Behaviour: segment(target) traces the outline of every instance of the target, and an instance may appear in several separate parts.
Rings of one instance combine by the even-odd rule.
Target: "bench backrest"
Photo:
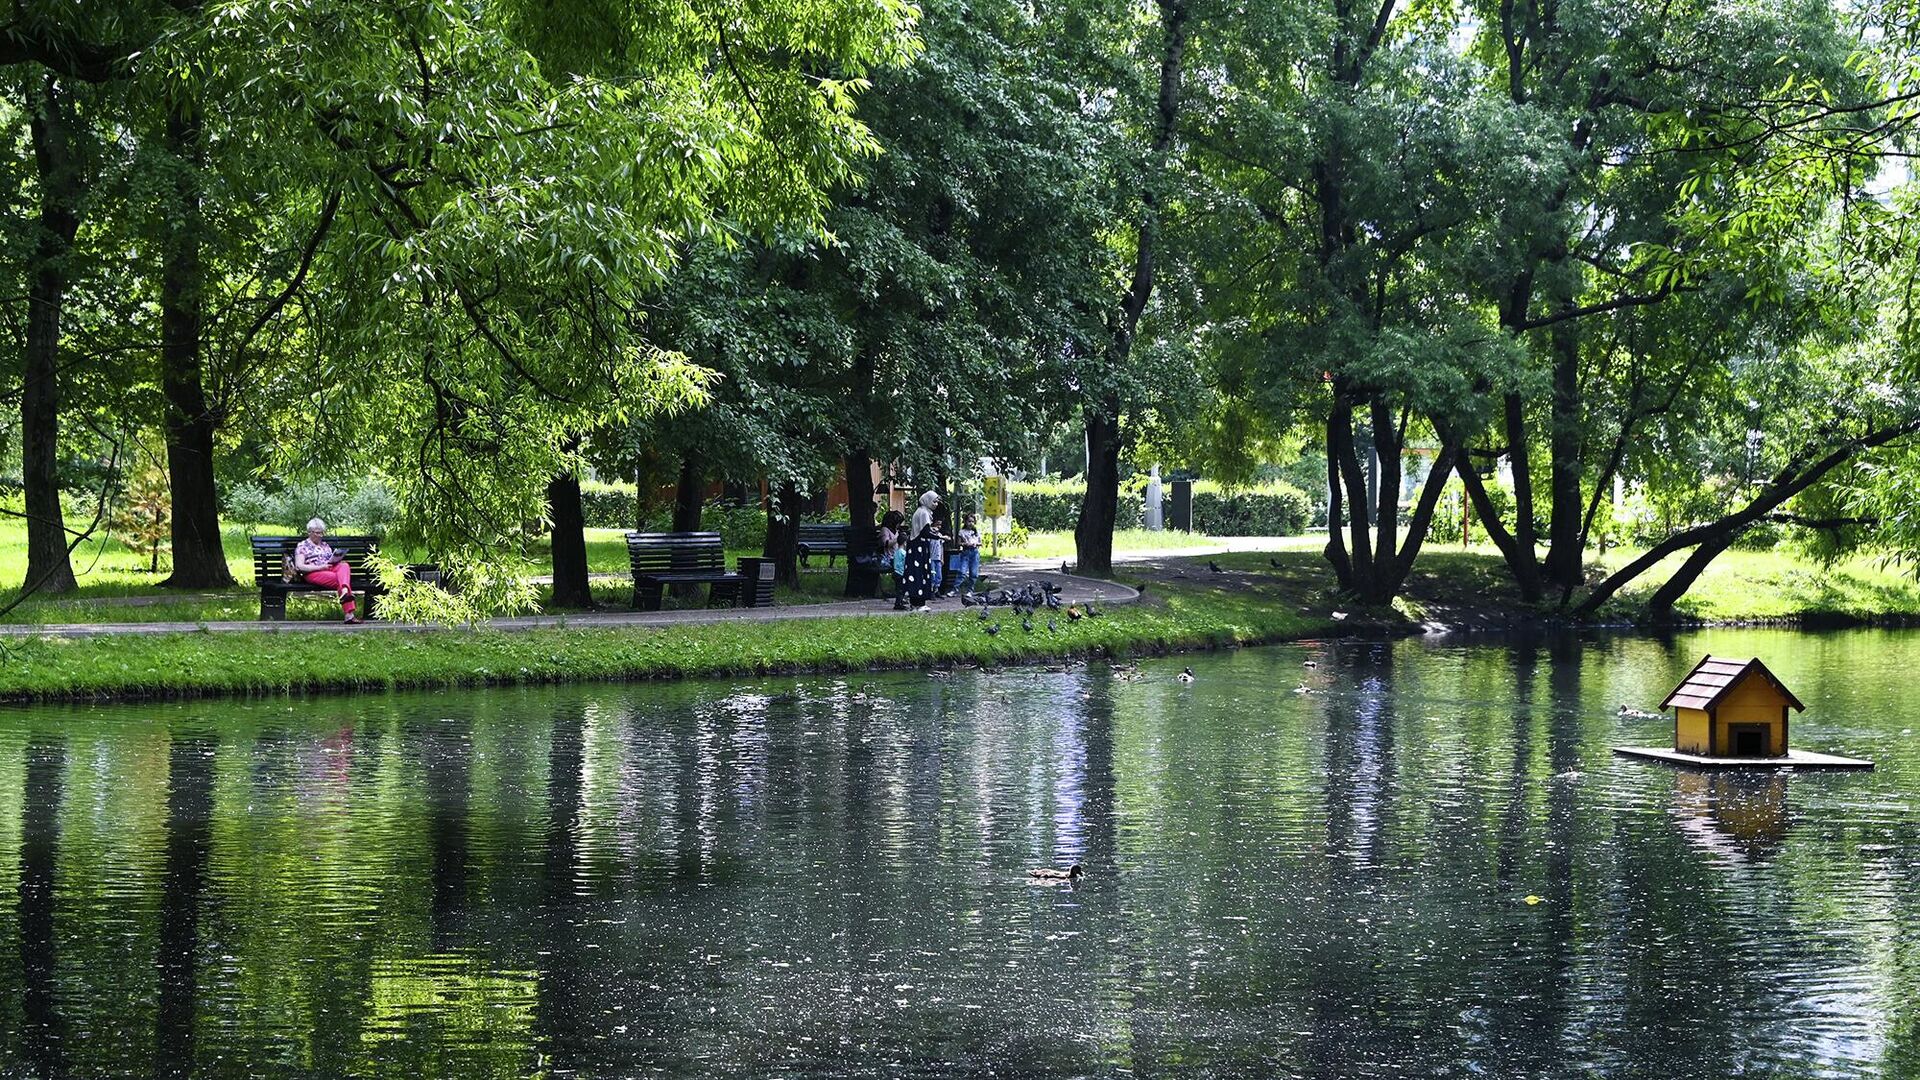
[[[825,523],[802,523],[797,526],[797,544],[816,550],[824,550],[830,548],[843,550],[848,546],[850,526],[845,524]]]
[[[626,536],[631,571],[635,574],[696,571],[701,572],[723,572],[725,568],[725,552],[721,534],[714,532],[650,533],[628,532]]]
[[[283,562],[293,554],[298,543],[305,538],[301,536],[258,536],[251,538],[255,584],[283,582]],[[368,574],[367,559],[378,550],[378,542],[374,537],[331,535],[326,538],[328,544],[346,553],[346,560],[357,578],[363,578]]]

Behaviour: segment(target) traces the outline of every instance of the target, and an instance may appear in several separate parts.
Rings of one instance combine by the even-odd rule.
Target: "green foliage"
[[[1275,483],[1256,491],[1243,491],[1225,495],[1208,492],[1195,494],[1194,501],[1194,523],[1196,531],[1213,536],[1291,536],[1303,533],[1312,512],[1311,502],[1303,493],[1288,485]]]
[[[110,532],[130,549],[146,554],[149,572],[158,572],[161,551],[170,545],[171,511],[167,474],[156,464],[149,464],[133,473],[125,489],[109,514],[106,523]]]
[[[251,529],[264,524],[277,531],[300,532],[310,518],[320,517],[335,531],[382,538],[387,534],[397,516],[398,506],[388,485],[374,475],[348,483],[330,478],[290,481],[272,492],[251,481],[231,488],[225,493],[223,511],[228,519]]]

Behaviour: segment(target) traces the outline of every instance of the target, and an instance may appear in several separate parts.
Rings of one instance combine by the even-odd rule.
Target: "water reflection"
[[[1176,684],[1172,662],[1124,683],[1102,666],[930,679],[906,676],[0,714],[0,869],[18,898],[0,921],[17,961],[0,964],[0,1076],[150,1076],[1121,1075],[1912,1075],[1920,1058],[1919,814],[1920,758],[1897,707],[1920,635],[1759,635],[1696,639],[1321,645],[1196,659],[1197,683]],[[1646,740],[1616,706],[1650,699],[1705,651],[1760,651],[1815,707],[1795,731],[1807,744],[1879,758],[1873,775],[1702,774],[1614,760],[1609,745]],[[1025,867],[1079,861],[1091,872],[1076,889],[1030,886]]]

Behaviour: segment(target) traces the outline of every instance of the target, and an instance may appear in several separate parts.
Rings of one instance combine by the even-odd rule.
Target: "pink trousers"
[[[331,588],[335,590],[340,599],[343,612],[351,618],[355,611],[355,602],[351,589],[351,571],[349,565],[344,561],[322,570],[304,574],[306,582]]]

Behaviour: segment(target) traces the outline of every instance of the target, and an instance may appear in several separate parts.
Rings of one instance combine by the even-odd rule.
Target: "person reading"
[[[325,539],[327,527],[323,519],[315,518],[307,523],[307,537],[296,545],[293,558],[295,571],[307,582],[335,590],[340,601],[346,624],[355,625],[363,621],[356,615],[356,603],[351,584],[351,567],[346,561],[346,553],[328,544]]]

